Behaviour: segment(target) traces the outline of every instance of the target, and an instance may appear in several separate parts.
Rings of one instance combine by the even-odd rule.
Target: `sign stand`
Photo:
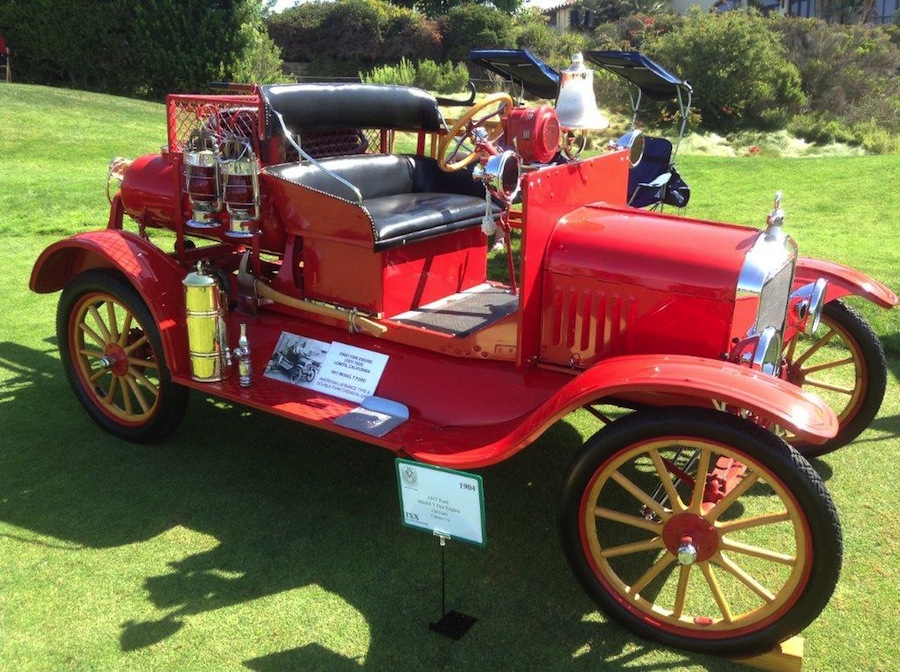
[[[401,518],[404,525],[423,531],[428,531],[440,539],[441,559],[441,619],[428,625],[431,630],[458,641],[478,619],[446,608],[446,567],[445,548],[448,540],[455,539],[484,547],[486,543],[483,486],[481,476],[398,458],[396,462],[397,477],[401,506]]]
[[[440,538],[441,558],[441,617],[438,621],[429,623],[429,629],[454,640],[459,640],[471,627],[478,620],[474,617],[452,610],[448,612],[446,608],[446,588],[445,555],[446,542],[450,537],[435,530],[434,535]]]

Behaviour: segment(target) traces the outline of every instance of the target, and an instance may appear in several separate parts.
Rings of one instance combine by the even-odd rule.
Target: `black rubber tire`
[[[882,344],[866,320],[852,308],[835,299],[824,306],[821,325],[815,336],[800,338],[807,349],[822,339],[827,338],[832,331],[836,333],[836,346],[854,358],[847,376],[855,369],[855,389],[845,404],[842,396],[827,392],[819,392],[815,386],[804,384],[804,373],[795,369],[792,361],[787,362],[789,380],[823,397],[839,417],[840,427],[837,435],[823,444],[816,445],[788,439],[805,457],[817,457],[834,451],[852,442],[869,426],[878,414],[885,395],[887,382],[887,363]]]
[[[158,329],[149,310],[136,290],[117,272],[95,268],[77,275],[63,290],[57,309],[57,334],[62,364],[74,393],[94,421],[110,434],[135,443],[155,443],[170,435],[183,419],[187,406],[189,389],[173,383],[166,363]],[[130,364],[109,367],[104,374],[99,355],[114,351],[117,346],[129,348]]]
[[[646,638],[671,646],[716,655],[748,655],[765,651],[808,627],[827,604],[839,578],[843,549],[841,531],[835,506],[820,477],[797,451],[768,431],[744,419],[716,411],[693,408],[670,408],[639,411],[612,422],[589,439],[575,458],[562,489],[558,521],[562,543],[569,565],[587,593],[607,615]],[[761,478],[750,487],[714,517],[703,542],[714,541],[706,557],[697,556],[685,571],[669,542],[678,521],[706,519],[678,506],[678,511],[660,504],[663,515],[645,524],[648,510],[617,479],[633,472],[632,484],[646,483],[645,494],[658,503],[659,467],[646,468],[651,444],[661,457],[670,445],[683,445],[688,441],[712,459],[727,452]],[[779,570],[785,579],[765,575],[764,581],[780,582],[769,603],[756,596],[718,561]],[[733,547],[742,534],[759,535],[774,554],[776,538],[787,544],[785,555],[793,558],[793,564],[747,556]],[[743,609],[730,624],[715,606],[715,594],[705,572],[715,574],[720,585],[735,590],[724,597]],[[759,508],[774,507],[773,517],[787,513],[787,519],[742,526],[726,519],[734,516],[739,501],[738,521],[747,522],[741,515],[759,516]],[[684,576],[685,587],[693,580],[699,581],[700,591],[674,590],[664,570],[649,580],[649,567],[668,562],[669,578]],[[689,597],[693,608],[695,595],[700,606],[719,619],[685,613]],[[634,546],[647,543],[666,541],[663,545],[637,551]],[[609,518],[621,511],[630,522]],[[692,491],[692,484],[674,486]],[[667,464],[666,474],[676,474]]]

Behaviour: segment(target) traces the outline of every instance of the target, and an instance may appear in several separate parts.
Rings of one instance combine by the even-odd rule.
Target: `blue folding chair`
[[[628,203],[635,207],[660,208],[665,204],[681,208],[686,206],[690,197],[690,189],[676,170],[674,162],[686,125],[691,102],[692,88],[687,82],[670,73],[652,60],[639,52],[623,51],[588,51],[584,53],[584,59],[625,79],[628,84],[633,113],[632,120],[632,130],[621,139],[622,146],[632,148],[632,143],[639,142],[643,144],[643,150],[633,151],[632,164],[629,174]],[[635,129],[642,96],[658,101],[675,99],[679,105],[681,124],[676,145],[664,138],[645,136]]]

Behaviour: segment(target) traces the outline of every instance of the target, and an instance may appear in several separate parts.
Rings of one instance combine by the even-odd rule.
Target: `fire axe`
[[[250,311],[255,312],[260,298],[269,300],[274,303],[290,307],[310,313],[342,320],[347,323],[351,332],[360,331],[378,337],[382,335],[387,331],[387,327],[367,317],[360,314],[354,309],[348,309],[293,297],[276,290],[264,282],[253,276],[249,266],[249,259],[250,251],[243,255],[240,263],[237,280],[239,296]]]

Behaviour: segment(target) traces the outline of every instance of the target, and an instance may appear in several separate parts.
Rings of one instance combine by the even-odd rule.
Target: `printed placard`
[[[264,376],[352,401],[361,402],[374,394],[390,356],[337,342],[329,343],[283,331],[264,372]]]
[[[373,395],[382,375],[388,360],[388,355],[375,352],[333,341],[326,355],[320,371],[313,381],[311,387],[321,392],[345,399],[360,402]]]
[[[402,521],[404,525],[482,546],[486,545],[484,500],[482,478],[478,475],[437,467],[399,458],[395,462],[400,496]]]

